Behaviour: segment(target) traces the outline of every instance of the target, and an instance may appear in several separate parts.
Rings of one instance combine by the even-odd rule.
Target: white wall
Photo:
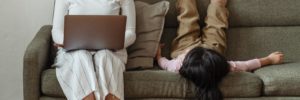
[[[26,47],[32,39],[41,26],[47,24],[51,24],[52,22],[54,0],[0,0],[0,59],[0,100],[23,100],[23,86],[22,82],[23,82],[22,76],[23,72],[23,57]]]

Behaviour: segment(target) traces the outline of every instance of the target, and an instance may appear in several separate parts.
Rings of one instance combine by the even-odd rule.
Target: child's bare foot
[[[271,62],[269,63],[274,64],[279,64],[283,62],[284,54],[281,52],[274,52],[267,56],[268,58]]]

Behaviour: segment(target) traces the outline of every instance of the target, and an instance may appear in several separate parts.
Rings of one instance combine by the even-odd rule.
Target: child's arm
[[[281,52],[274,52],[272,53],[267,56],[262,58],[256,59],[245,61],[230,61],[229,63],[231,67],[231,71],[252,71],[262,67],[265,66],[273,64],[278,64],[282,63],[283,59],[283,55],[284,56]]]
[[[177,59],[175,59],[169,60],[164,57],[161,56],[161,47],[163,46],[160,46],[157,51],[156,58],[159,65],[162,69],[173,72],[177,72],[179,69],[181,65],[180,61]]]

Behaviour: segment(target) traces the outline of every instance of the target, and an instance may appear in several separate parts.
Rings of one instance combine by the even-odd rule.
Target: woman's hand
[[[65,47],[63,46],[65,45],[61,44],[54,43],[53,46],[58,47]]]

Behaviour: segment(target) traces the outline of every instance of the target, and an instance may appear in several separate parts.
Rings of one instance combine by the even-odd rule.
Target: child
[[[229,63],[223,55],[226,48],[226,35],[224,30],[228,28],[228,11],[225,6],[226,6],[227,0],[212,0],[207,10],[207,16],[205,19],[206,26],[203,30],[203,34],[201,34],[200,27],[198,23],[199,19],[199,16],[196,5],[196,0],[177,0],[177,9],[179,13],[178,18],[179,23],[179,27],[177,32],[177,36],[174,40],[172,44],[172,50],[171,54],[172,60],[169,60],[161,56],[160,49],[159,47],[157,54],[157,59],[159,64],[163,69],[174,72],[179,72],[179,74],[188,80],[193,82],[197,88],[197,98],[200,100],[222,100],[223,98],[222,94],[219,89],[218,85],[223,78],[230,71],[252,71],[266,65],[273,64],[278,64],[282,62],[283,56],[282,52],[275,52],[266,57],[247,61],[235,61],[237,62],[229,61]]]
[[[165,57],[161,57],[161,51],[162,50],[158,49],[156,58],[157,58],[158,63],[162,69],[173,72],[180,72],[180,69],[184,67],[184,64],[190,63],[191,65],[194,61],[190,59],[194,59],[200,62],[202,59],[207,60],[211,60],[213,63],[215,59],[216,61],[217,59],[217,58],[223,61],[224,61],[229,64],[229,71],[235,72],[248,71],[252,71],[267,65],[275,64],[279,64],[282,63],[283,59],[283,53],[281,52],[274,52],[265,57],[257,59],[247,60],[249,61],[226,61],[227,60],[222,55],[217,52],[213,50],[200,47],[196,47],[191,50],[188,50],[182,54],[181,53],[178,57],[171,60],[166,59]],[[225,64],[220,64],[223,65]],[[190,65],[185,65],[188,66]]]
[[[274,52],[265,57],[257,59],[254,59],[246,61],[227,61],[225,57],[213,50],[200,47],[196,47],[191,50],[188,50],[182,54],[180,54],[177,58],[170,60],[166,59],[165,57],[161,57],[161,51],[159,47],[157,54],[157,60],[162,69],[173,72],[179,72],[179,74],[188,80],[192,81],[196,85],[197,89],[197,95],[200,100],[222,100],[223,98],[221,93],[219,89],[218,90],[218,85],[224,76],[226,76],[229,71],[235,72],[244,71],[252,71],[267,65],[274,64],[278,64],[282,63],[283,59],[283,54],[280,52]]]

